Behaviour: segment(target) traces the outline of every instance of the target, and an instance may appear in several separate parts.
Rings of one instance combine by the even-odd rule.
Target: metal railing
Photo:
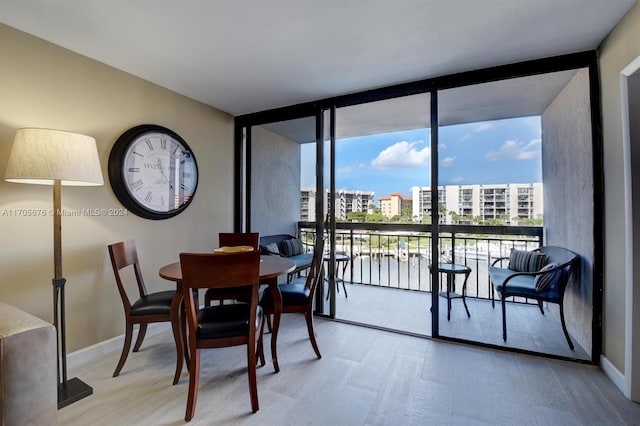
[[[352,223],[336,223],[336,253],[348,255],[351,259],[343,278],[353,283],[376,286],[428,292],[432,292],[432,283],[430,270],[432,237],[431,225],[423,224]],[[463,264],[470,267],[472,271],[467,282],[467,297],[491,299],[491,291],[487,269],[496,258],[508,257],[512,248],[529,250],[542,246],[543,227],[523,226],[445,225],[439,225],[439,262]],[[298,233],[303,240],[312,241],[315,237],[315,222],[298,222]]]

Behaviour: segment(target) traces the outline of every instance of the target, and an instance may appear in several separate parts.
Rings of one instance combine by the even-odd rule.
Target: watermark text
[[[34,217],[53,216],[57,214],[61,216],[90,217],[109,217],[128,216],[128,210],[124,208],[93,208],[71,209],[61,209],[57,210],[53,209],[25,208],[4,208],[0,210],[0,217]]]

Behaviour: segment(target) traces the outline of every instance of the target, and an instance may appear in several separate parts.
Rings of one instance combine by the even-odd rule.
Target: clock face
[[[196,191],[198,179],[198,171],[195,157],[187,144],[179,135],[168,129],[154,125],[145,125],[135,127],[124,133],[116,142],[112,150],[109,161],[109,173],[112,186],[116,195],[127,208],[137,215],[151,219],[163,219],[175,216],[188,206]]]

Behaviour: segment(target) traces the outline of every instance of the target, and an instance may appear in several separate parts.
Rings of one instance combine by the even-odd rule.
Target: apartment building
[[[404,196],[401,194],[396,192],[391,194],[388,196],[379,198],[379,207],[381,212],[385,217],[385,218],[389,219],[395,216],[401,215],[403,211],[407,208],[412,208],[412,197]]]
[[[335,205],[335,217],[342,220],[347,220],[347,215],[352,212],[362,212],[371,213],[374,205],[375,192],[345,189],[336,190]],[[314,221],[316,218],[316,192],[315,188],[302,188],[300,192],[300,221]],[[328,190],[325,188],[325,195],[323,205],[323,216],[328,213],[328,204],[332,198]]]
[[[440,217],[440,223],[450,223],[462,221],[470,221],[476,217],[481,217],[483,221],[503,220],[507,223],[514,223],[514,218],[523,219],[533,219],[543,216],[543,196],[542,183],[512,183],[510,184],[471,185],[448,185],[438,187],[438,205],[444,207],[445,214]],[[412,190],[413,200],[413,215],[420,220],[431,215],[431,187],[420,187],[414,186]],[[458,220],[453,219],[457,214]]]

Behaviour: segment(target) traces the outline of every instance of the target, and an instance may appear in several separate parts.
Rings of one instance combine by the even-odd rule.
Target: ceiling
[[[595,49],[636,0],[304,0],[113,0],[93,1],[71,0],[2,0],[0,22],[130,73],[231,114],[237,115],[411,81],[493,66],[593,49]]]
[[[438,95],[438,122],[440,126],[531,116],[539,116],[576,74],[578,69],[510,79],[443,90]],[[430,95],[425,93],[350,106],[337,109],[336,116],[336,135],[337,139],[430,127]],[[315,141],[315,116],[266,124],[264,127],[273,132],[298,143],[306,143]],[[328,117],[324,134],[329,136]]]

